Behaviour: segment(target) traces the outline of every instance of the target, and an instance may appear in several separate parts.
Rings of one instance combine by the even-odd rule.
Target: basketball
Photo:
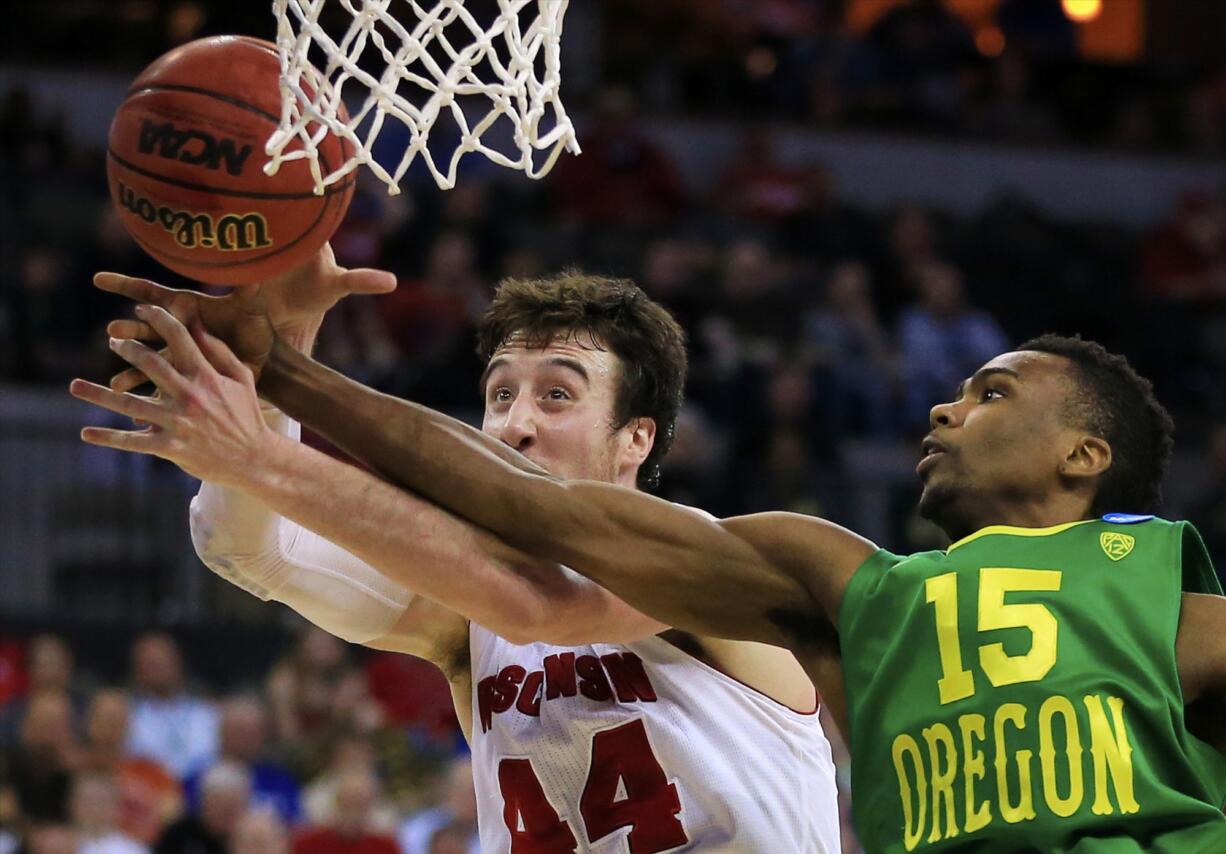
[[[219,36],[191,42],[164,54],[136,78],[111,123],[108,140],[107,169],[111,197],[129,234],[153,257],[172,270],[204,283],[232,285],[251,284],[281,274],[303,263],[326,242],[344,217],[354,191],[354,177],[347,176],[317,196],[308,160],[286,161],[274,176],[264,174],[265,143],[278,124],[281,108],[279,88],[280,65],[274,44],[245,36]],[[349,159],[351,146],[329,133],[317,146],[323,175]]]

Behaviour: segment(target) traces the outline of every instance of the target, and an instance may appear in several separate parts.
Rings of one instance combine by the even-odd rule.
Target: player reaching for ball
[[[807,854],[840,850],[834,770],[811,683],[791,653],[774,647],[673,631],[555,562],[530,559],[494,537],[359,469],[324,456],[294,440],[296,428],[277,412],[261,413],[246,371],[230,356],[218,374],[200,353],[226,360],[224,345],[202,331],[201,324],[255,352],[273,342],[230,311],[236,301],[175,292],[167,306],[194,326],[195,345],[180,326],[172,368],[149,351],[158,368],[136,360],[165,389],[164,403],[137,398],[78,381],[73,394],[159,424],[145,434],[108,434],[112,446],[168,453],[140,443],[158,437],[172,443],[169,457],[205,481],[192,506],[193,540],[209,568],[264,599],[283,601],[323,628],[354,642],[421,655],[438,664],[452,684],[457,713],[472,744],[482,846],[486,852],[771,852]],[[652,482],[672,437],[687,366],[682,332],[668,314],[628,282],[574,274],[540,281],[504,283],[480,325],[480,350],[486,358],[484,441],[506,458],[572,478],[592,478],[629,487]],[[347,291],[390,288],[391,274],[338,270],[327,251],[312,267],[263,288],[279,335],[307,352],[324,311]],[[163,407],[187,394],[194,401],[174,419],[182,430],[167,431]],[[113,276],[101,276],[105,288],[156,287]],[[145,349],[129,340],[117,346],[122,355]],[[140,332],[121,323],[120,336]]]
[[[836,696],[841,667],[856,766],[853,787],[858,831],[868,851],[1226,851],[1226,758],[1226,605],[1209,560],[1192,525],[1153,518],[1171,446],[1172,423],[1145,381],[1122,359],[1085,340],[1044,336],[991,360],[931,412],[931,431],[922,445],[920,510],[955,541],[948,549],[898,557],[825,520],[779,512],[715,521],[614,482],[563,480],[452,418],[378,394],[326,369],[278,339],[248,293],[212,308],[207,324],[234,344],[238,355],[198,330],[194,337],[226,376],[220,379],[181,324],[160,308],[141,313],[170,344],[179,372],[141,344],[122,343],[118,352],[156,380],[169,399],[160,404],[77,385],[76,394],[159,426],[152,435],[86,430],[87,442],[160,454],[190,466],[203,464],[192,443],[193,411],[230,402],[253,410],[259,392],[386,476],[486,529],[523,553],[572,566],[656,619],[697,634],[776,644],[791,649],[820,688]],[[105,288],[178,309],[179,294],[134,280],[102,279]],[[282,441],[263,429],[235,444],[247,460],[273,453]],[[487,378],[487,387],[517,407],[519,386]]]

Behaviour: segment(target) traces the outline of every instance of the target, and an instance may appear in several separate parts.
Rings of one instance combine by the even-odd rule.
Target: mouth
[[[916,467],[916,472],[922,477],[935,466],[940,459],[947,453],[947,447],[933,436],[930,435],[924,439],[921,445],[922,456]]]

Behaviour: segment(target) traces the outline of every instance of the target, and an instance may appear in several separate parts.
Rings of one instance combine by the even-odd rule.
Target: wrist
[[[277,335],[289,345],[300,352],[310,354],[324,318],[324,314],[320,313],[305,320],[289,322],[274,326]]]

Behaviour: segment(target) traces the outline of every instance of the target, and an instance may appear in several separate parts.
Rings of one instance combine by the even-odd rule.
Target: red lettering
[[[575,654],[570,652],[552,655],[545,658],[543,663],[546,683],[545,699],[550,700],[555,699],[560,696],[575,697],[577,690],[575,660]]]
[[[628,838],[630,854],[650,854],[675,848],[688,842],[684,828],[677,816],[682,811],[676,784],[670,783],[652,750],[643,721],[639,719],[613,729],[597,733],[593,738],[591,770],[580,801],[580,808],[589,838],[595,841],[623,827],[631,827]],[[618,780],[624,785],[625,797],[618,799]]]
[[[556,810],[549,802],[528,759],[502,759],[498,769],[499,788],[504,799],[504,821],[511,837],[510,854],[569,854],[577,849],[576,840],[568,825],[560,819]]]
[[[585,697],[597,701],[608,701],[612,696],[612,691],[608,679],[600,662],[595,656],[583,655],[576,660],[576,670],[580,679],[579,690]]]
[[[518,687],[526,674],[526,670],[520,665],[509,665],[500,672],[497,679],[493,709],[494,713],[501,713],[507,711],[514,703],[518,694]]]
[[[496,677],[490,676],[481,680],[477,685],[477,695],[480,721],[483,732],[488,732],[492,725],[493,706],[496,688]]]
[[[625,703],[637,701],[656,702],[657,697],[641,660],[635,653],[627,652],[622,654],[612,653],[604,655],[601,659],[616,691],[619,701]]]
[[[516,709],[527,716],[540,717],[541,697],[541,690],[544,677],[543,671],[533,671],[527,675],[519,694]]]

